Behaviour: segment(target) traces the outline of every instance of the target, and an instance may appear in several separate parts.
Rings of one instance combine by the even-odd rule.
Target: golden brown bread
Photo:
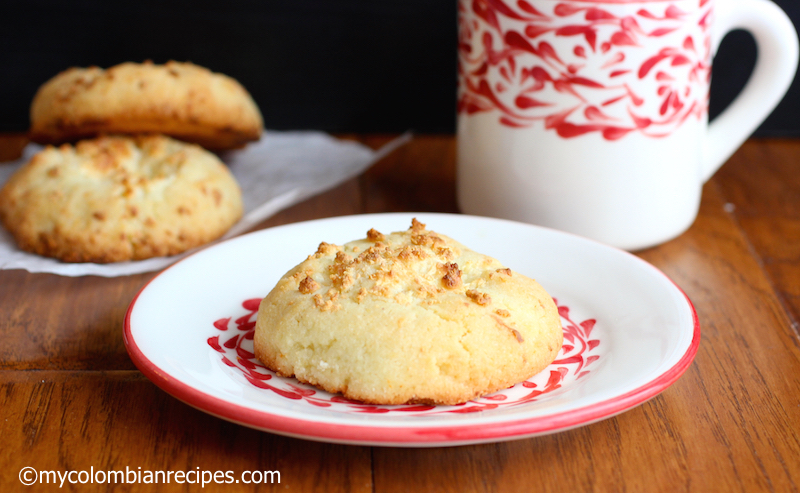
[[[362,239],[339,246],[322,243],[317,252],[287,273],[260,304],[254,340],[256,357],[273,371],[364,402],[382,404],[424,403],[455,404],[508,387],[532,376],[549,365],[561,349],[563,334],[557,309],[552,299],[537,282],[502,266],[499,261],[473,251],[447,237],[425,229],[425,225],[415,221],[409,230],[385,235],[373,229]]]
[[[171,255],[199,246],[222,236],[242,216],[242,199],[238,185],[228,169],[215,155],[199,147],[162,136],[141,136],[136,138],[120,137],[103,137],[57,148],[50,146],[36,155],[13,175],[0,191],[0,220],[14,237],[21,249],[70,262],[89,262],[104,263]]]
[[[161,133],[214,150],[234,149],[260,138],[263,128],[260,111],[250,95],[236,80],[196,65],[171,61],[161,66],[147,62],[141,64],[128,62],[106,69],[96,67],[84,68],[71,68],[59,74],[41,86],[33,100],[30,113],[31,125],[29,136],[34,142],[56,145],[105,134],[126,134]]]

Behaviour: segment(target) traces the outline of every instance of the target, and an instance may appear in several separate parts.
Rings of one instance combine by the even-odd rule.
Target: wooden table
[[[193,409],[157,388],[136,369],[123,346],[122,321],[131,298],[154,274],[107,279],[95,277],[72,278],[15,271],[0,271],[0,411],[0,491],[22,491],[19,474],[23,467],[57,471],[101,469],[183,470],[280,471],[281,483],[262,487],[273,490],[334,492],[481,491],[726,491],[800,491],[800,140],[756,139],[748,141],[705,187],[699,217],[689,231],[677,239],[637,254],[668,274],[694,301],[702,328],[702,341],[694,363],[675,384],[651,401],[611,419],[558,434],[503,443],[448,448],[410,449],[334,445],[287,438],[238,426]],[[404,211],[457,212],[454,195],[455,149],[453,136],[419,136],[358,178],[282,212],[262,224],[262,228],[314,218],[371,212]],[[377,148],[393,136],[349,136]],[[214,488],[219,491],[252,491],[253,485],[235,484]],[[174,484],[166,489],[132,485],[120,490],[171,490],[188,487]],[[14,153],[14,141],[5,138],[5,154]],[[67,490],[84,491],[89,485],[64,485]]]

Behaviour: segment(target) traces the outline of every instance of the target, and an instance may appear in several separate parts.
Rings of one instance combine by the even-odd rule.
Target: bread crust
[[[475,252],[448,237],[426,230],[424,225],[415,221],[410,230],[385,235],[371,229],[366,238],[339,246],[322,243],[316,253],[284,275],[260,305],[254,339],[255,355],[271,370],[355,400],[377,404],[429,403],[454,405],[514,385],[545,369],[556,357],[564,339],[556,304],[537,282],[503,266],[498,260]]]
[[[74,146],[47,147],[17,171],[0,190],[0,220],[23,250],[68,262],[86,262],[105,263],[174,255],[221,237],[242,215],[242,201],[239,187],[229,170],[215,155],[193,144],[184,143],[164,136],[155,135],[132,138],[113,136],[81,141]]]
[[[31,104],[29,138],[36,143],[57,145],[105,134],[129,134],[160,133],[213,150],[224,150],[242,147],[248,142],[258,140],[263,132],[263,123],[259,109],[248,92],[234,79],[193,64],[171,61],[163,65],[126,62],[107,69],[95,67],[69,69],[52,78],[39,88]]]

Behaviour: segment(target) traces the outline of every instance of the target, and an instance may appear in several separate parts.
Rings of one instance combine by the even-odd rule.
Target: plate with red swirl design
[[[160,273],[137,294],[125,315],[124,340],[133,362],[152,382],[175,397],[207,413],[252,428],[305,439],[348,444],[416,447],[449,446],[510,440],[558,432],[608,418],[645,402],[673,384],[691,364],[701,339],[696,310],[681,289],[657,268],[629,253],[573,235],[518,222],[463,215],[422,213],[357,215],[297,223],[263,230],[228,240],[191,255]],[[538,281],[556,301],[564,330],[564,345],[556,360],[541,373],[510,388],[457,406],[402,405],[394,406],[372,405],[346,399],[271,372],[253,357],[253,335],[259,302],[286,271],[301,261],[323,241],[340,244],[363,236],[370,228],[395,232],[407,229],[413,217],[477,251],[495,257],[507,266]]]

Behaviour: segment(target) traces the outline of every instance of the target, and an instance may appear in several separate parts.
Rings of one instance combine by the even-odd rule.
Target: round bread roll
[[[103,137],[57,148],[49,146],[36,155],[13,175],[0,191],[0,220],[16,240],[21,249],[68,262],[88,262],[105,263],[173,255],[219,238],[241,217],[243,208],[239,186],[226,166],[213,154],[196,145],[183,143],[164,136],[141,136],[136,138],[120,137]]]
[[[29,136],[34,142],[57,145],[103,134],[124,134],[161,133],[214,150],[233,149],[260,138],[263,128],[262,118],[258,108],[248,92],[235,79],[192,64],[171,61],[162,66],[147,62],[140,64],[128,62],[104,70],[98,67],[82,68],[71,68],[59,74],[41,86],[33,100],[30,113],[31,125]]]
[[[558,311],[551,297],[533,280],[502,266],[498,260],[475,252],[448,237],[429,231],[415,219],[410,230],[385,235],[370,229],[366,238],[339,246],[322,243],[317,252],[287,273],[260,303],[254,339],[256,357],[274,372],[365,403],[384,404],[426,403],[455,405],[525,380],[546,368],[556,357],[561,348],[563,335]]]

